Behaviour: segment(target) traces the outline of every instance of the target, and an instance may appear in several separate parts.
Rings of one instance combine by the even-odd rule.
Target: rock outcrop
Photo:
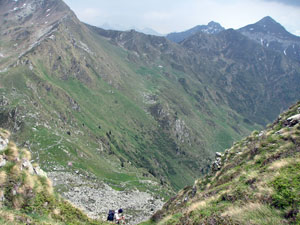
[[[285,125],[290,126],[288,127],[292,127],[294,126],[300,122],[300,114],[295,114],[297,115],[294,115],[290,117],[285,121]]]

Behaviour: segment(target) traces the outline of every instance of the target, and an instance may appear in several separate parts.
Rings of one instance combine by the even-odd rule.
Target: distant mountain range
[[[178,43],[191,36],[199,32],[203,32],[209,34],[216,34],[226,29],[220,25],[220,24],[213,21],[212,21],[205,25],[199,25],[192,28],[188,30],[181,32],[170,33],[165,37],[170,40]]]
[[[117,24],[111,25],[107,23],[106,23],[101,26],[100,27],[107,30],[117,30],[122,31],[135,30],[142,33],[150,35],[160,36],[164,36],[164,35],[159,33],[153,29],[148,27],[141,29],[133,27],[125,27]]]

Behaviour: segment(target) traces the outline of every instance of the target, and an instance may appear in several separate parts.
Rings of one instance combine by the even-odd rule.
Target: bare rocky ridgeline
[[[92,218],[99,218],[106,221],[108,210],[112,209],[115,210],[123,208],[125,217],[128,224],[136,224],[148,219],[158,210],[162,208],[163,204],[162,200],[155,198],[146,192],[141,192],[137,190],[123,191],[117,191],[113,189],[105,183],[99,183],[80,174],[76,174],[68,172],[53,172],[49,172],[48,176],[52,179],[53,183],[62,194],[62,196],[87,213],[88,216]],[[63,185],[63,190],[59,189]]]

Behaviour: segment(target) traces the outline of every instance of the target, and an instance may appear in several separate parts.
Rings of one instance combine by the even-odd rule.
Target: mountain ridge
[[[174,42],[178,43],[182,41],[186,38],[199,32],[203,32],[209,34],[216,34],[220,32],[221,31],[225,30],[219,23],[212,21],[205,25],[198,25],[192,28],[185,31],[179,32],[175,32],[168,34],[167,34],[166,38]]]
[[[286,56],[294,60],[299,63],[300,57],[299,58],[300,50],[300,37],[297,36],[290,33],[281,25],[275,21],[275,20],[268,16],[269,17],[265,17],[256,23],[249,25],[237,30],[244,35],[260,44],[265,47],[282,53]]]

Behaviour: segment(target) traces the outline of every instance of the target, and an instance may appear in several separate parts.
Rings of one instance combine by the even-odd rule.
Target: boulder
[[[3,156],[4,155],[0,155],[0,168],[6,165],[7,161],[6,160]]]
[[[39,166],[33,168],[34,171],[37,175],[47,177],[47,173],[42,170]]]
[[[216,158],[219,158],[223,156],[223,154],[219,152],[216,152],[215,155]]]
[[[300,114],[295,114],[297,115],[292,116],[287,119],[287,121],[298,121],[299,123],[300,119]]]
[[[27,169],[30,174],[34,174],[34,169],[30,161],[28,160],[23,160],[22,164],[22,168]]]
[[[299,123],[300,121],[300,114],[295,114],[297,115],[292,116],[287,119],[285,124],[288,126],[292,127],[293,126]]]
[[[9,140],[5,138],[0,136],[0,151],[4,151],[2,150],[6,149],[7,146],[9,141],[7,141]]]

